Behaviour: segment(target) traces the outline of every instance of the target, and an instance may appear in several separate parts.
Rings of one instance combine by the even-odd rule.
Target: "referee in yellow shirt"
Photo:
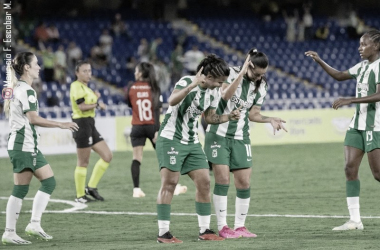
[[[106,105],[102,102],[98,101],[100,94],[99,92],[95,92],[88,87],[88,84],[91,79],[92,72],[90,63],[87,61],[81,61],[76,64],[75,71],[78,80],[71,83],[70,89],[70,98],[73,112],[72,116],[72,120],[77,123],[80,129],[72,134],[77,146],[77,165],[75,170],[76,202],[85,203],[89,202],[93,200],[85,195],[90,195],[97,200],[104,201],[103,197],[99,195],[97,188],[99,182],[109,165],[112,159],[112,153],[101,135],[100,135],[95,126],[95,109],[98,108],[104,110],[106,109]],[[89,161],[91,150],[92,148],[100,157],[95,166],[87,186],[86,185],[87,168]]]

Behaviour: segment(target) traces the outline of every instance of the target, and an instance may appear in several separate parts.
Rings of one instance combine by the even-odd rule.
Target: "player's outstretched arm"
[[[308,51],[304,54],[309,57],[310,57],[321,66],[324,71],[325,71],[332,77],[336,80],[338,81],[342,81],[350,79],[352,79],[352,77],[349,73],[348,71],[340,71],[334,68],[329,65],[319,57],[318,53],[314,51]]]
[[[272,124],[274,135],[275,133],[275,132],[280,130],[282,129],[287,132],[288,132],[286,128],[284,127],[283,123],[286,123],[286,121],[280,118],[274,117],[270,117],[264,116],[260,113],[261,109],[261,106],[253,106],[250,111],[249,113],[249,117],[250,121],[260,123],[271,123],[271,126]]]
[[[380,88],[378,88],[377,92],[374,94],[364,97],[357,98],[353,97],[347,98],[339,98],[333,102],[332,106],[335,110],[336,109],[345,105],[349,105],[353,103],[372,103],[379,102],[380,100]]]
[[[77,124],[73,122],[59,122],[48,120],[39,116],[38,115],[36,111],[30,111],[26,113],[26,115],[30,123],[34,125],[42,127],[46,127],[51,128],[58,127],[62,129],[68,129],[72,131],[78,131],[79,128]]]

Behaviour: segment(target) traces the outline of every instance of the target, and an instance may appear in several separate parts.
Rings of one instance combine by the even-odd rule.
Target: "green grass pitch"
[[[333,232],[332,228],[344,223],[348,218],[345,194],[344,159],[342,142],[337,144],[318,144],[263,146],[252,146],[254,168],[251,180],[251,202],[246,226],[259,236],[255,239],[233,239],[220,242],[201,242],[197,241],[198,229],[197,217],[195,215],[195,188],[189,177],[181,175],[180,184],[188,186],[188,193],[173,197],[172,212],[171,225],[171,232],[185,243],[177,245],[156,244],[156,238],[158,231],[156,214],[156,198],[160,184],[160,180],[155,152],[145,151],[141,171],[140,186],[146,194],[146,198],[132,198],[133,188],[130,171],[132,152],[116,152],[109,168],[98,186],[100,194],[104,196],[107,201],[91,203],[85,209],[64,213],[59,211],[72,208],[71,204],[50,202],[47,208],[48,212],[43,215],[42,225],[46,232],[54,237],[53,241],[45,242],[32,239],[33,245],[21,247],[27,249],[99,249],[103,250],[126,249],[286,249],[377,249],[380,232],[379,185],[372,176],[365,156],[362,163],[360,172],[361,186],[361,213],[365,229],[361,231]],[[55,199],[71,201],[75,198],[74,173],[76,162],[76,155],[47,155],[47,159],[54,171],[57,182],[57,186],[51,198]],[[11,194],[13,182],[11,165],[8,158],[1,158],[0,195],[0,228],[5,228],[5,217],[6,199]],[[32,202],[26,198],[17,226],[18,235],[30,239],[23,233],[29,219]],[[232,181],[229,189],[228,210],[228,223],[232,228],[234,219],[235,188]],[[39,187],[38,181],[33,179],[27,198],[32,198]],[[92,153],[90,161],[88,179],[98,156]],[[216,216],[211,217],[211,228],[216,229]],[[0,246],[0,249],[16,249],[11,246]],[[214,183],[211,172],[212,188]]]

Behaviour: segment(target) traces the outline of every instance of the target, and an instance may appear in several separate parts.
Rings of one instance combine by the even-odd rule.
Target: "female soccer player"
[[[264,53],[260,52],[255,49],[251,49],[243,66],[230,68],[230,73],[226,82],[222,87],[222,97],[217,109],[217,114],[222,114],[229,113],[237,107],[242,107],[240,119],[221,124],[208,125],[205,141],[205,151],[208,161],[212,163],[212,167],[215,179],[215,185],[213,193],[213,200],[218,222],[219,235],[225,238],[256,237],[256,234],[249,232],[245,226],[245,220],[248,212],[250,201],[250,182],[252,162],[252,158],[249,125],[250,121],[261,123],[270,123],[273,127],[274,131],[282,129],[286,130],[283,125],[285,121],[280,118],[263,116],[260,112],[262,106],[267,92],[267,83],[265,77],[269,62],[267,57]],[[233,173],[236,190],[235,217],[235,221],[234,230],[229,228],[226,221],[227,211],[227,197],[230,181],[230,172]]]
[[[161,93],[156,81],[155,73],[153,65],[146,62],[141,62],[135,68],[135,72],[134,74],[136,82],[128,86],[126,97],[127,99],[127,103],[132,109],[132,130],[130,136],[133,149],[133,160],[131,166],[131,173],[134,186],[133,193],[133,197],[137,198],[146,196],[139,186],[140,170],[143,154],[143,150],[147,137],[150,141],[155,149],[155,145],[160,124],[159,119],[162,102],[160,101]]]
[[[208,55],[198,66],[196,76],[186,76],[180,79],[176,84],[174,90],[169,98],[169,107],[164,120],[160,128],[156,150],[159,163],[161,179],[161,187],[158,194],[157,203],[158,222],[159,230],[157,241],[160,243],[182,243],[182,241],[173,236],[169,231],[171,204],[172,197],[180,176],[186,174],[193,180],[196,187],[196,211],[198,215],[198,221],[200,229],[199,236],[199,240],[206,240],[219,241],[224,239],[216,235],[210,228],[211,207],[210,194],[210,186],[209,167],[205,155],[199,142],[197,133],[199,116],[204,112],[206,121],[212,124],[217,124],[234,120],[239,119],[240,115],[239,108],[228,114],[222,115],[216,114],[215,109],[219,100],[219,88],[226,79],[229,74],[229,69],[227,63],[220,58],[214,55]]]
[[[34,176],[41,182],[41,186],[34,198],[31,219],[25,230],[26,234],[45,240],[51,240],[53,237],[44,232],[41,226],[41,218],[56,184],[53,172],[50,166],[39,149],[38,144],[39,135],[36,126],[47,127],[57,127],[74,131],[78,130],[78,125],[73,122],[57,122],[48,120],[43,118],[38,115],[38,103],[35,90],[31,87],[33,80],[38,78],[40,67],[37,62],[37,58],[32,52],[24,52],[17,54],[10,68],[12,79],[7,88],[13,89],[13,98],[5,100],[4,111],[9,120],[10,128],[10,135],[8,141],[8,152],[13,168],[14,185],[12,194],[8,201],[6,209],[6,224],[5,231],[2,236],[2,240],[3,244],[31,244],[31,242],[23,239],[16,234],[16,224],[22,206],[23,198],[27,195],[32,177]],[[16,77],[15,71],[20,76],[19,81]]]
[[[74,173],[76,189],[76,202],[85,203],[92,201],[94,201],[85,195],[90,195],[97,200],[104,201],[103,197],[99,195],[97,185],[107,169],[112,159],[112,153],[107,144],[97,130],[95,126],[95,110],[98,106],[102,110],[106,109],[106,105],[102,102],[97,100],[100,98],[100,93],[92,91],[88,86],[88,84],[91,79],[91,66],[89,62],[85,61],[81,61],[77,63],[75,70],[77,78],[77,80],[72,83],[70,89],[70,98],[73,112],[72,117],[73,121],[79,125],[79,130],[73,133],[73,137],[77,145],[77,165]],[[91,150],[92,149],[101,157],[96,163],[89,181],[87,187],[85,187],[87,172],[87,168],[89,161]]]
[[[378,84],[380,83],[380,30],[370,30],[361,37],[358,50],[360,55],[363,60],[346,71],[340,71],[333,68],[321,59],[317,53],[313,51],[308,51],[304,53],[316,62],[332,77],[336,80],[341,81],[352,79],[357,79],[356,98],[340,98],[333,103],[333,108],[336,109],[344,105],[348,105],[352,103],[357,103],[356,107],[356,111],[347,131],[344,143],[345,147],[345,166],[347,203],[350,216],[350,220],[340,226],[333,228],[333,230],[360,230],[364,229],[363,225],[361,221],[360,212],[359,196],[360,192],[360,181],[358,175],[359,167],[363,157],[366,152],[368,157],[369,164],[373,175],[376,180],[380,181],[380,112],[379,104],[380,98],[380,89]]]

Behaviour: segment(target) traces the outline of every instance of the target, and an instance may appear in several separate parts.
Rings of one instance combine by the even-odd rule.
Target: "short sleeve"
[[[361,62],[352,67],[348,70],[349,74],[355,79],[357,79],[357,77],[360,73],[362,69],[363,70],[364,67],[363,62]]]
[[[74,101],[78,100],[85,97],[86,94],[84,89],[78,84],[76,84],[75,82],[71,85],[70,90],[70,95]]]
[[[33,89],[27,89],[27,90],[20,93],[19,100],[20,101],[22,105],[23,113],[27,113],[29,111],[37,111],[38,107],[38,105],[36,93]]]
[[[175,89],[182,89],[186,87],[192,83],[192,79],[188,77],[184,77],[180,79],[175,85]]]
[[[230,67],[230,73],[226,81],[224,82],[227,84],[231,84],[237,77],[240,71],[241,70],[237,67]]]
[[[254,101],[254,105],[258,106],[262,106],[264,104],[265,98],[267,94],[267,89],[268,85],[267,85],[266,81],[263,80],[255,97]]]

